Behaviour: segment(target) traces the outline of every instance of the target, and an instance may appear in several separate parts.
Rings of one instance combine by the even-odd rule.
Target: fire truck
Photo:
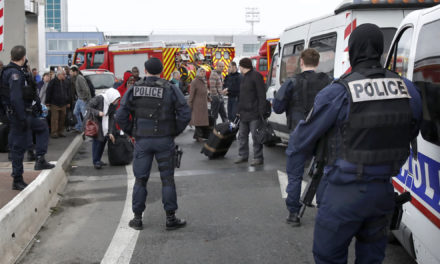
[[[192,42],[174,42],[150,41],[152,42],[125,43],[83,47],[76,50],[73,59],[73,63],[77,65],[80,70],[89,69],[104,69],[114,73],[116,77],[121,78],[126,70],[130,70],[136,65],[140,70],[141,76],[143,76],[144,62],[150,58],[155,57],[161,60],[164,66],[164,69],[161,77],[169,80],[173,71],[178,70],[185,82],[189,84],[194,78],[198,67],[202,67],[211,72],[211,67],[215,67],[219,61],[223,61],[226,67],[223,73],[225,76],[227,72],[227,67],[235,55],[235,49],[232,44],[212,43],[205,43],[195,44]]]
[[[267,39],[262,45],[259,50],[259,55],[251,57],[252,62],[253,66],[264,78],[264,82],[266,83],[268,71],[269,71],[269,66],[271,65],[272,57],[279,41],[279,38],[275,38],[271,39]]]

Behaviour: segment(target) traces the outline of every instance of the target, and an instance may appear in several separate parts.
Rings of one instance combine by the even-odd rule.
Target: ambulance
[[[412,201],[404,205],[401,225],[399,230],[393,232],[394,236],[398,239],[408,252],[418,263],[427,264],[440,264],[440,46],[438,42],[440,38],[440,6],[416,11],[409,14],[402,22],[395,35],[385,66],[389,69],[397,72],[401,75],[413,81],[420,90],[423,104],[423,119],[420,134],[412,145],[412,152],[410,157],[402,168],[400,174],[393,178],[393,185],[398,192],[410,192],[412,196]]]
[[[435,6],[440,0],[345,0],[337,7],[334,13],[289,27],[282,32],[278,46],[274,54],[267,81],[267,99],[272,100],[280,87],[287,79],[300,72],[299,63],[300,53],[307,48],[314,48],[320,52],[320,62],[317,71],[326,73],[333,78],[338,78],[343,74],[351,71],[348,54],[348,40],[352,31],[359,25],[366,23],[373,23],[379,26],[384,35],[384,50],[387,51],[399,25],[405,16],[417,9]],[[289,132],[285,114],[278,114],[272,113],[269,120],[276,133],[284,142],[288,142]],[[386,55],[384,55],[381,62],[385,61]]]

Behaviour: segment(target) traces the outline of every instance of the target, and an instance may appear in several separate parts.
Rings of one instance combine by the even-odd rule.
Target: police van
[[[421,92],[423,105],[423,120],[420,133],[415,144],[412,144],[412,154],[401,170],[400,174],[393,178],[393,185],[398,192],[410,191],[413,201],[405,204],[400,229],[394,232],[395,236],[418,263],[429,264],[440,263],[440,46],[438,42],[440,38],[440,6],[416,11],[408,15],[402,22],[396,34],[386,61],[386,67],[413,81]]]
[[[334,79],[351,70],[348,55],[348,40],[352,31],[360,24],[373,23],[379,26],[384,35],[385,52],[389,49],[390,45],[398,26],[405,16],[414,10],[435,5],[440,2],[440,0],[426,0],[422,1],[408,0],[346,0],[341,3],[332,14],[286,28],[281,35],[279,43],[274,55],[267,83],[268,87],[266,96],[268,100],[273,99],[276,92],[284,82],[295,74],[300,73],[299,62],[300,53],[307,48],[314,48],[320,52],[320,62],[317,71],[326,73]],[[278,114],[272,113],[269,120],[277,135],[284,141],[288,141],[289,132],[285,114]],[[385,62],[385,55],[384,55],[381,62]]]

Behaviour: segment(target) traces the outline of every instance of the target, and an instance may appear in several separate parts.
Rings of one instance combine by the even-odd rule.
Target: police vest
[[[363,165],[390,165],[391,173],[396,173],[407,158],[409,154],[410,131],[412,119],[412,113],[409,103],[410,95],[403,79],[397,74],[384,69],[367,69],[364,74],[356,72],[343,76],[337,82],[344,85],[349,96],[350,108],[348,119],[339,127],[334,128],[330,133],[328,143],[328,163],[332,164],[338,159],[343,159],[358,166],[358,177],[362,174]],[[371,78],[367,76],[379,76],[384,78]]]
[[[308,72],[304,72],[299,74],[294,77],[296,81],[295,86],[293,89],[292,94],[291,101],[290,99],[287,113],[288,119],[287,121],[289,130],[293,130],[299,122],[300,120],[304,120],[313,106],[316,95],[320,91],[330,83],[330,77],[324,73]],[[293,114],[295,111],[298,115]]]
[[[1,78],[0,95],[1,100],[9,103],[10,101],[10,89],[8,80],[3,80],[4,76],[4,72],[8,69],[13,68],[17,69],[19,72],[23,73],[21,68],[17,65],[10,63],[3,70],[1,74]],[[31,85],[32,81],[27,78],[24,76],[26,80],[25,83],[26,84],[22,87],[22,91],[23,99],[26,103],[32,103],[32,101],[36,98],[37,94],[36,87],[35,85]]]
[[[176,117],[172,94],[173,94],[172,85],[167,81],[163,79],[160,79],[156,81],[151,81],[143,80],[135,84],[132,89],[133,95],[133,100],[135,123],[135,130],[134,135],[142,137],[157,136],[172,136],[176,134]]]

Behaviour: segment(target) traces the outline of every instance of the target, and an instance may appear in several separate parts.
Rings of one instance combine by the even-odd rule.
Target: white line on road
[[[280,183],[281,195],[283,199],[287,198],[287,194],[286,189],[288,182],[288,180],[287,173],[279,170],[277,171],[278,175],[279,183]],[[305,189],[307,185],[307,182],[303,180],[301,184],[301,193],[304,192]],[[314,204],[316,204],[315,198],[313,201]]]
[[[117,228],[110,244],[105,254],[101,264],[122,264],[129,263],[131,259],[138,237],[139,231],[133,229],[128,226],[128,222],[129,222],[133,215],[132,210],[132,197],[133,187],[135,180],[133,173],[132,166],[127,164],[126,168],[127,174],[127,192],[126,199],[122,215],[119,224]]]

